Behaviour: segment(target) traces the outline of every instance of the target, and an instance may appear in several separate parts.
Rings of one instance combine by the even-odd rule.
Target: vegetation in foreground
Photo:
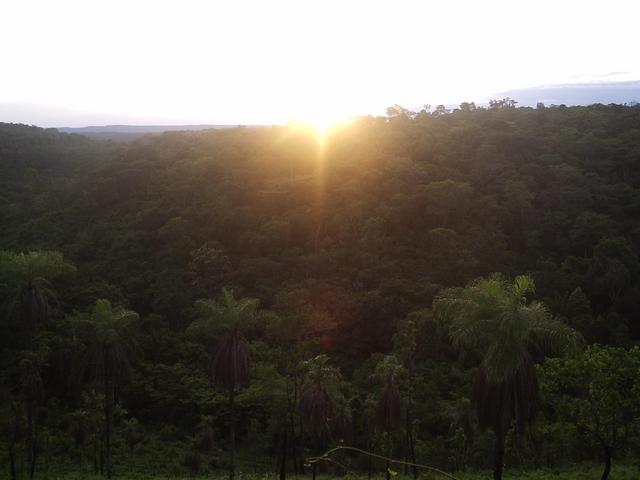
[[[0,419],[4,427],[0,463],[9,479],[53,478],[58,472],[125,477],[130,472],[169,477],[267,472],[273,477],[338,474],[338,467],[308,465],[306,460],[336,445],[351,445],[384,456],[430,465],[461,478],[484,476],[519,478],[517,473],[620,478],[634,469],[623,465],[640,456],[640,258],[640,106],[615,106],[518,108],[506,99],[485,110],[466,103],[454,112],[390,108],[387,117],[362,119],[332,132],[320,143],[315,133],[294,126],[149,136],[129,143],[104,142],[20,125],[0,125],[0,352]],[[341,453],[337,460],[359,474],[394,476],[394,464]],[[602,459],[598,467],[574,467]]]
[[[550,469],[546,468],[529,471],[506,471],[503,478],[507,480],[573,480],[594,479],[599,477],[601,473],[601,465],[582,464],[568,466],[563,469]],[[222,480],[228,478],[227,474],[223,472],[204,475],[176,475],[169,476],[138,474],[124,474],[117,477],[123,480]],[[639,471],[638,467],[624,464],[616,467],[616,472],[610,476],[611,480],[633,480],[638,478]],[[66,473],[57,475],[51,475],[51,480],[99,480],[105,478],[98,475],[82,475],[75,473]],[[279,477],[276,473],[263,474],[237,472],[236,477],[240,480],[272,480]],[[491,476],[491,471],[483,472],[457,472],[454,477],[459,480],[483,480]],[[334,479],[349,480],[365,480],[368,476],[351,474],[329,475],[323,474],[317,476],[318,480],[330,480]],[[421,473],[419,478],[423,480],[437,480],[444,477],[434,474]],[[414,477],[410,475],[399,474],[393,478],[397,480],[408,480]],[[381,480],[385,475],[379,473],[372,476],[372,480]]]

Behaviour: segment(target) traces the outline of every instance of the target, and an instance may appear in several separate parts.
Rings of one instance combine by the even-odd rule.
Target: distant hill
[[[237,125],[223,125],[201,124],[199,125],[116,125],[94,126],[80,127],[76,128],[72,127],[65,127],[57,128],[58,131],[65,133],[94,134],[97,133],[160,133],[168,131],[197,131],[209,129],[233,128]]]
[[[146,134],[155,134],[172,131],[201,131],[211,129],[221,129],[236,128],[238,125],[226,125],[201,124],[197,125],[112,125],[98,126],[76,127],[61,127],[56,129],[63,133],[73,133],[101,139],[123,141],[132,140]]]
[[[598,104],[627,104],[640,101],[640,81],[613,82],[600,82],[550,85],[505,91],[495,95],[496,98],[510,97],[517,101],[519,106],[535,106],[539,101],[547,105],[565,105],[569,106]]]

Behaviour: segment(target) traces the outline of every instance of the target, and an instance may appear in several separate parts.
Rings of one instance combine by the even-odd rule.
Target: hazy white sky
[[[614,79],[640,79],[639,31],[640,1],[634,0],[517,0],[329,1],[195,1],[0,0],[0,103],[11,103],[19,114],[35,116],[28,122],[43,125],[83,124],[93,119],[124,123],[270,123],[296,118],[309,119],[338,117],[346,114],[380,113],[391,103],[413,106],[484,99],[502,90],[546,84]],[[25,121],[1,117],[0,121]]]

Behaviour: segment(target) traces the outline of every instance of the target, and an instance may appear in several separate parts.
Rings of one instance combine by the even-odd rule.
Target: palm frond
[[[385,432],[390,432],[397,429],[401,422],[401,398],[399,390],[396,384],[389,382],[384,387],[377,401],[374,412],[375,426],[378,431]]]
[[[460,349],[475,349],[485,344],[490,336],[494,328],[494,323],[489,320],[480,320],[473,322],[465,322],[465,325],[453,325],[450,333],[450,337],[454,347]]]
[[[218,347],[216,353],[212,356],[210,364],[210,373],[212,382],[222,385],[226,387],[233,388],[237,385],[243,385],[247,383],[249,379],[250,367],[250,351],[248,343],[237,330],[234,330],[223,338]]]
[[[575,351],[583,345],[584,341],[581,335],[575,330],[560,320],[549,316],[542,317],[538,316],[529,319],[529,326],[531,334],[531,343],[536,346],[542,351],[546,353],[557,354],[565,352]]]

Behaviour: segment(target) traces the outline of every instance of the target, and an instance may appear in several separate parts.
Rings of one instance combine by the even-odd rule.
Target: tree
[[[337,400],[340,395],[339,390],[339,384],[342,378],[339,370],[329,364],[329,358],[325,355],[320,355],[310,360],[303,362],[303,367],[306,372],[301,390],[300,405],[302,420],[306,427],[307,434],[311,441],[311,445],[316,454],[327,448],[332,437],[336,412]],[[315,480],[317,471],[317,462],[313,462],[313,480]]]
[[[434,116],[440,116],[449,113],[449,111],[446,107],[445,105],[439,104],[441,105],[437,105],[431,115]]]
[[[40,361],[37,355],[31,352],[27,352],[20,362],[20,381],[26,407],[27,426],[26,433],[27,464],[30,479],[33,479],[35,472],[37,448],[36,447],[36,429],[35,408],[44,401],[44,386],[40,371],[41,370]]]
[[[415,117],[416,113],[397,104],[391,106],[386,109],[387,117],[390,119],[395,117],[409,119]]]
[[[404,369],[395,356],[391,355],[387,355],[377,364],[375,375],[381,385],[381,389],[376,404],[374,412],[374,422],[376,429],[385,434],[387,443],[386,453],[387,459],[386,478],[389,480],[391,475],[389,458],[391,454],[391,434],[401,425],[402,409],[402,403],[399,386],[399,377],[403,373]]]
[[[406,399],[406,429],[405,427],[407,452],[412,464],[416,463],[413,409],[414,399],[415,381],[419,380],[416,375],[416,364],[418,353],[418,333],[420,326],[425,324],[431,316],[429,311],[419,311],[412,314],[398,324],[396,333],[393,338],[394,352],[399,361],[402,363],[407,374]],[[417,479],[417,468],[413,465],[412,470],[414,480]]]
[[[632,282],[640,270],[640,260],[636,250],[630,242],[624,237],[605,237],[594,247],[593,256],[590,262],[588,275],[591,280],[592,289],[595,294],[607,297],[612,305],[621,294]]]
[[[55,295],[51,287],[51,280],[75,271],[75,267],[70,263],[65,261],[63,256],[60,252],[50,251],[31,251],[27,253],[16,253],[0,251],[0,276],[6,283],[15,287],[14,308],[17,308],[20,320],[27,324],[31,330],[35,330],[38,326],[48,320],[51,300],[55,300]]]
[[[207,242],[199,248],[190,252],[191,260],[189,263],[189,276],[192,284],[201,289],[209,296],[213,296],[218,289],[225,284],[225,281],[231,271],[231,267],[229,258],[221,247],[214,242]]]
[[[89,316],[81,316],[75,320],[78,328],[83,330],[87,343],[81,368],[83,374],[87,374],[89,379],[102,382],[104,397],[104,420],[105,462],[107,478],[112,476],[112,455],[113,407],[115,403],[115,387],[118,382],[127,378],[131,370],[131,365],[136,349],[133,333],[133,327],[139,316],[136,312],[113,306],[108,300],[98,299]]]
[[[218,302],[208,299],[198,300],[195,305],[197,312],[197,319],[188,327],[188,334],[207,339],[218,339],[217,346],[210,360],[209,368],[210,378],[212,382],[226,388],[228,392],[230,419],[229,442],[229,479],[233,480],[235,473],[235,435],[236,431],[235,404],[235,396],[237,387],[248,383],[251,357],[248,343],[243,333],[257,314],[259,305],[259,300],[251,298],[236,300],[230,291],[223,289],[221,298]]]
[[[472,112],[476,110],[476,107],[475,102],[463,102],[459,105],[459,109],[463,112]]]
[[[508,108],[511,109],[515,109],[518,102],[514,100],[509,97],[506,97],[501,99],[490,99],[489,104],[489,109],[504,109]]]
[[[536,351],[559,352],[579,344],[579,335],[564,323],[551,317],[546,308],[541,302],[529,301],[527,297],[535,292],[535,284],[529,276],[518,276],[512,284],[497,275],[470,282],[466,287],[446,289],[434,302],[434,309],[437,315],[449,322],[451,340],[455,347],[480,357],[480,365],[475,376],[473,388],[473,401],[477,414],[480,428],[491,428],[495,434],[494,455],[494,480],[500,480],[502,476],[505,438],[513,421],[517,434],[527,428],[532,422],[538,397],[538,381],[531,354]]]
[[[9,467],[11,480],[16,480],[22,477],[22,471],[19,476],[18,472],[16,453],[16,446],[22,441],[25,436],[25,431],[24,418],[21,406],[18,402],[11,402],[10,414],[6,422],[5,427],[6,438],[8,446],[9,456]]]
[[[70,413],[67,418],[67,425],[69,434],[71,435],[78,453],[78,468],[81,473],[81,477],[84,477],[85,470],[84,461],[84,453],[83,451],[90,425],[90,416],[88,411],[84,409],[79,409]]]
[[[543,378],[542,389],[545,398],[554,408],[558,415],[574,424],[578,432],[589,435],[603,451],[604,468],[601,479],[606,480],[610,473],[613,454],[623,449],[635,427],[640,423],[640,347],[629,349],[592,345],[575,357],[547,359],[541,369]]]

